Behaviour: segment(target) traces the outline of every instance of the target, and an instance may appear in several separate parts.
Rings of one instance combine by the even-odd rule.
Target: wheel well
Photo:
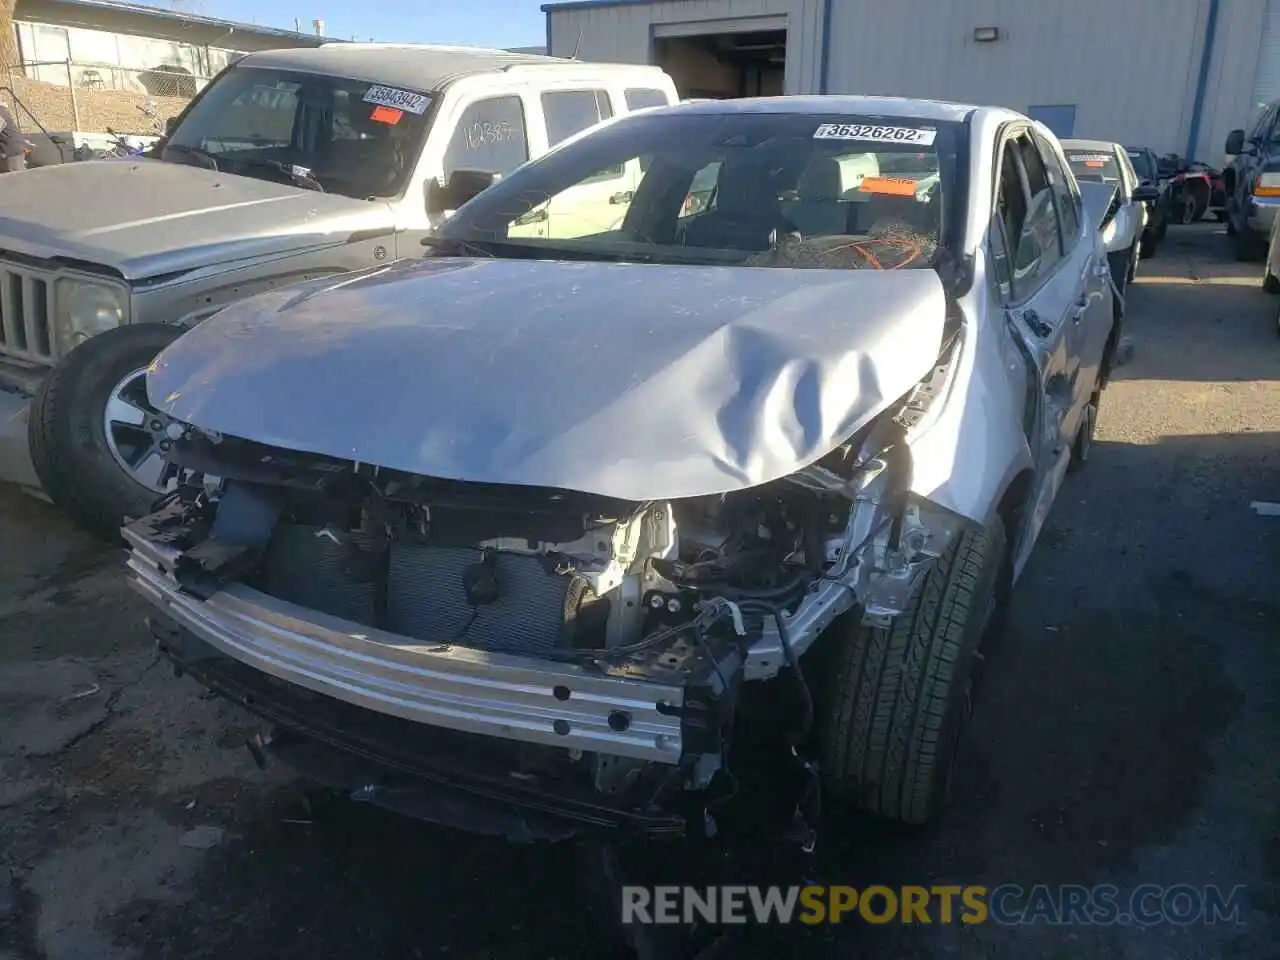
[[[1021,527],[1033,488],[1034,473],[1028,468],[1020,472],[1007,487],[997,507],[996,511],[1003,525],[1005,534],[1004,550],[996,585],[996,605],[988,635],[984,639],[984,647],[994,649],[993,644],[998,643],[1007,619],[1014,578],[1014,563],[1018,553],[1022,534]]]
[[[1015,554],[1020,535],[1021,524],[1033,485],[1033,471],[1028,468],[1021,471],[1007,487],[999,502],[996,511],[1004,526],[1006,534],[1006,554],[1009,559]]]

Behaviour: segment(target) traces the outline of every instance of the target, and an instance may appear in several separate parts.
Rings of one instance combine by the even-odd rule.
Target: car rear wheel
[[[1197,205],[1196,200],[1190,191],[1184,191],[1177,200],[1175,206],[1175,219],[1179,224],[1186,225],[1195,222],[1196,218],[1195,214]]]
[[[1243,262],[1255,262],[1263,258],[1266,252],[1265,246],[1259,243],[1247,235],[1237,230],[1231,235],[1233,251],[1236,260]]]
[[[997,518],[987,529],[970,529],[961,534],[927,574],[905,612],[889,628],[867,627],[852,620],[828,640],[837,643],[820,702],[818,732],[827,791],[876,815],[912,824],[925,823],[938,813],[946,800],[957,751],[971,714],[979,649],[995,614],[1005,546],[1004,527]]]
[[[1088,462],[1090,456],[1096,429],[1096,425],[1101,396],[1101,388],[1097,387],[1083,413],[1083,417],[1073,444],[1068,469],[1074,472],[1082,470]]]
[[[143,515],[167,488],[165,465],[158,446],[165,419],[148,403],[144,372],[156,355],[184,332],[178,328],[154,323],[108,330],[75,348],[46,378],[34,398],[28,422],[28,439],[34,467],[45,492],[82,527],[113,540],[127,519]]]

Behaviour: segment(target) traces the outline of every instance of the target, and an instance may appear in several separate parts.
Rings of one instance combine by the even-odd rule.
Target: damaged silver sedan
[[[180,489],[125,531],[133,586],[153,603],[156,642],[180,669],[274,722],[279,732],[258,745],[366,799],[445,823],[518,837],[562,836],[590,825],[662,834],[707,829],[762,743],[797,764],[796,813],[812,824],[815,795],[914,824],[939,810],[970,704],[984,636],[993,630],[1070,464],[1085,460],[1114,344],[1112,289],[1096,211],[1086,204],[1053,137],[1011,111],[908,100],[830,97],[695,103],[624,117],[560,147],[473,198],[430,240],[426,258],[270,293],[224,309],[162,352],[146,379]]]

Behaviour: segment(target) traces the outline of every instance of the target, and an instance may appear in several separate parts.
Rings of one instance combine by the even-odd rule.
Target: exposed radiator
[[[480,550],[392,543],[385,558],[372,550],[367,535],[332,532],[313,526],[282,524],[277,528],[265,560],[264,591],[298,605],[430,643],[450,643],[487,650],[536,654],[571,644],[575,636],[586,637],[584,642],[601,643],[608,603],[596,599],[582,579],[553,571],[539,557],[499,552],[490,554],[488,568],[498,588],[493,603],[470,605],[465,580],[468,571],[483,559]],[[385,575],[385,622],[378,624],[379,580]]]
[[[480,550],[393,544],[390,555],[388,587],[388,617],[391,630],[425,641],[448,642],[495,651],[538,653],[564,645],[562,638],[573,578],[548,571],[537,557],[503,553],[493,554],[490,561],[499,592],[496,602],[474,607],[468,604],[464,581],[466,570],[481,561]]]

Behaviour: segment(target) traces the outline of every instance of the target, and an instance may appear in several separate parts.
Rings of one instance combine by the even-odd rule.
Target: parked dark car
[[[1158,156],[1151,148],[1126,146],[1125,150],[1140,184],[1156,187],[1160,194],[1158,199],[1147,203],[1148,214],[1147,223],[1143,233],[1141,248],[1143,257],[1152,256],[1167,232],[1170,215],[1170,195],[1171,179],[1160,175]]]
[[[1225,153],[1232,158],[1225,174],[1225,185],[1228,196],[1226,211],[1228,232],[1232,237],[1237,258],[1243,260],[1261,260],[1266,253],[1276,211],[1280,204],[1280,100],[1264,106],[1249,130],[1241,128],[1230,131],[1225,146]]]

